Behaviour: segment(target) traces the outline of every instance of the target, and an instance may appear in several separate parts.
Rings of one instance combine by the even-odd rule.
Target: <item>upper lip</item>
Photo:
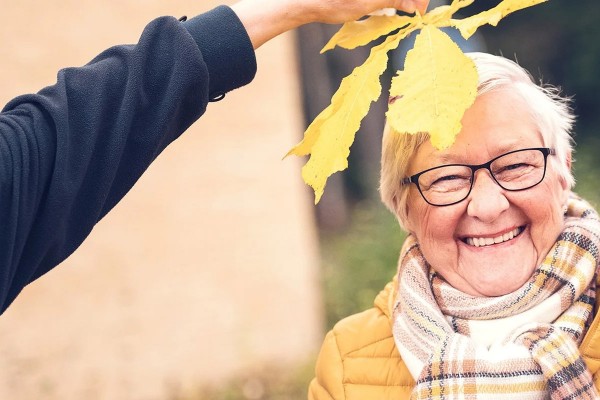
[[[521,225],[491,233],[470,235],[466,235],[461,237],[462,241],[470,245],[480,246],[503,242],[513,238],[523,231],[525,225]],[[492,241],[490,244],[490,238]]]
[[[514,225],[514,226],[504,229],[505,230],[496,231],[493,233],[482,233],[470,234],[462,235],[460,236],[462,240],[465,240],[469,238],[494,238],[505,234],[512,231],[517,228],[522,226],[524,225]]]

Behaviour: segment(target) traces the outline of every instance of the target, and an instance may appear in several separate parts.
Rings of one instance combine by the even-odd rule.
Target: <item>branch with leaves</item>
[[[322,53],[337,46],[350,50],[365,45],[383,36],[387,36],[383,43],[373,47],[367,60],[342,81],[329,106],[319,114],[306,130],[303,140],[289,151],[287,155],[311,156],[302,170],[302,178],[315,191],[315,204],[319,202],[329,176],[347,168],[350,149],[362,120],[367,114],[370,107],[381,95],[380,77],[387,67],[387,52],[398,47],[399,42],[413,32],[420,30],[413,47],[406,56],[405,68],[392,79],[390,93],[391,100],[387,114],[388,123],[395,132],[410,134],[427,132],[434,147],[441,149],[451,146],[462,128],[461,121],[465,111],[474,103],[477,91],[478,77],[475,65],[440,27],[455,27],[466,40],[481,26],[487,24],[494,26],[505,16],[515,11],[542,3],[548,0],[503,0],[494,8],[460,20],[451,18],[460,9],[472,4],[475,0],[453,0],[451,4],[438,7],[422,16],[417,13],[413,16],[371,16],[364,20],[346,23],[322,49]]]

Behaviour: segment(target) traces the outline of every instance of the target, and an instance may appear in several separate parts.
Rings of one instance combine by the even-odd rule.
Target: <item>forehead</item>
[[[517,93],[509,88],[505,88],[486,93],[478,97],[473,105],[466,112],[462,120],[462,129],[457,136],[454,144],[447,149],[439,150],[434,148],[428,140],[421,145],[411,159],[409,166],[409,174],[413,174],[422,170],[439,165],[452,163],[481,164],[501,154],[522,148],[543,146],[543,140],[529,107],[523,98]]]

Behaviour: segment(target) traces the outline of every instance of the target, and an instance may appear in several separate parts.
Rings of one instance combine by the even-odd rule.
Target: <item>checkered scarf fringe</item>
[[[409,236],[402,249],[399,267],[399,288],[394,311],[393,334],[401,355],[417,383],[410,399],[596,399],[600,398],[578,348],[592,320],[596,294],[596,278],[599,261],[600,235],[600,222],[594,209],[584,200],[572,197],[565,218],[565,228],[543,262],[524,286],[512,293],[503,296],[487,298],[470,296],[453,288],[432,270],[424,258],[414,237]]]

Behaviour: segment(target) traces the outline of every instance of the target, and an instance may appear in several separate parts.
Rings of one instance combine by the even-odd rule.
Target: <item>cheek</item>
[[[454,243],[454,237],[457,224],[461,214],[457,207],[453,206],[447,207],[435,207],[427,205],[415,209],[413,224],[414,228],[412,232],[416,236],[418,241],[425,247],[432,249],[444,247],[450,243]]]
[[[422,220],[419,231],[414,232],[424,257],[431,266],[444,277],[452,276],[455,272],[459,255],[457,244],[455,240],[455,235],[458,218],[455,213],[448,212],[445,208],[437,208],[429,210],[422,214]]]
[[[531,222],[532,228],[532,237],[540,258],[544,257],[556,240],[564,226],[563,205],[565,194],[564,190],[555,190],[558,186],[546,185],[539,188],[544,189],[532,194],[528,202],[524,208]],[[544,198],[544,202],[539,200]]]

